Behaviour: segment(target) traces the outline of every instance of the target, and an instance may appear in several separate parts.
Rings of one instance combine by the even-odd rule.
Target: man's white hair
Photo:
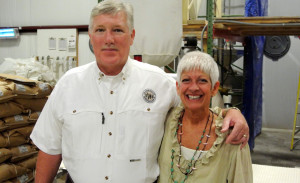
[[[101,2],[94,7],[91,12],[89,26],[89,31],[91,31],[93,27],[93,21],[95,16],[101,15],[103,14],[114,15],[119,12],[123,12],[126,14],[127,24],[131,33],[134,28],[134,27],[133,8],[131,4],[124,2],[123,2],[116,0],[106,0]]]

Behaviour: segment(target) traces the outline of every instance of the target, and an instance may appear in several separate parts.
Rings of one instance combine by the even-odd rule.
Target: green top
[[[193,173],[189,175],[185,183],[195,183],[199,182],[212,183],[252,183],[253,181],[252,165],[249,147],[248,144],[240,151],[240,145],[236,145],[226,144],[224,140],[227,134],[221,133],[220,131],[222,127],[223,121],[221,110],[220,108],[216,108],[212,111],[220,115],[215,119],[215,133],[217,134],[217,138],[212,146],[202,158],[198,160],[195,167],[198,168]],[[177,127],[178,122],[183,106],[179,106],[171,111],[166,123],[165,132],[158,159],[160,168],[160,176],[157,183],[173,183],[171,176],[171,163],[172,149],[175,149],[174,155],[173,178],[180,183],[185,179],[185,175],[181,173],[176,164],[178,163],[180,147],[178,143],[177,136],[174,135]],[[181,167],[187,167],[191,160],[187,160],[183,157],[181,157]]]

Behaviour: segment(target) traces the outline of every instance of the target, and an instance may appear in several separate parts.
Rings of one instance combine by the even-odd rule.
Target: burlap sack
[[[16,97],[16,94],[13,93],[14,85],[14,83],[10,82],[1,82],[0,87],[0,103],[4,103],[11,100]]]
[[[12,153],[9,149],[1,148],[0,149],[0,163],[1,163],[8,159],[12,157]]]
[[[37,121],[39,117],[41,112],[34,112],[29,115],[29,119],[27,119],[31,122],[36,122]]]
[[[7,129],[7,126],[6,126],[4,121],[0,119],[0,132],[1,132]]]
[[[34,170],[36,167],[37,158],[37,154],[33,156],[21,161],[15,164],[17,164],[17,165],[25,168]]]
[[[19,165],[7,164],[0,164],[0,182],[4,182],[3,181],[11,179],[22,175],[26,173],[27,173],[28,170],[26,168],[18,166]]]
[[[0,78],[2,78],[2,80],[15,82],[14,83],[13,93],[18,95],[15,97],[17,98],[43,98],[49,95],[51,92],[53,88],[49,84],[41,82],[28,79],[20,76],[5,74],[0,74]]]
[[[32,145],[25,144],[27,145],[23,145],[16,147],[9,148],[9,149],[12,153],[11,163],[12,162],[16,162],[26,159],[35,155],[38,153],[36,146]]]
[[[3,132],[4,133],[0,134],[0,148],[3,147],[13,147],[21,145],[26,143],[30,141],[29,137],[33,129],[33,125],[30,125],[30,126],[19,128]]]
[[[36,97],[34,98],[45,98],[45,97],[50,95],[53,89],[52,86],[47,83],[39,82],[38,81],[37,88],[37,93],[38,93]]]
[[[24,144],[28,142],[28,138],[27,140],[23,135],[20,134],[9,137],[8,134],[8,132],[2,132],[4,133],[0,134],[0,148],[7,147],[11,147],[20,145]]]
[[[23,115],[19,114],[21,115],[17,115],[9,117],[3,118],[4,122],[8,129],[13,129],[22,127],[27,126],[31,124],[32,123],[28,121],[29,117],[28,115]]]
[[[11,179],[7,181],[3,182],[4,183],[29,183],[33,182],[35,174],[34,175],[34,171],[31,170],[29,171],[25,174],[24,174],[21,176],[17,177],[13,179]]]
[[[23,106],[14,102],[10,102],[12,101],[5,103],[0,103],[0,118],[12,116],[19,114],[21,114],[23,110]]]
[[[24,99],[19,98],[21,99],[16,99],[14,100],[15,102],[20,104],[26,109],[31,109],[33,111],[42,111],[42,110],[44,106],[47,101],[48,98],[46,97],[42,98],[34,99],[26,99],[22,98]]]
[[[17,94],[17,97],[15,98],[33,98],[37,95],[36,86],[29,86],[22,84],[15,84],[14,90],[14,94]]]
[[[43,98],[49,95],[50,95],[51,91],[52,91],[52,87],[48,84],[40,82],[38,82],[36,86],[29,86],[22,84],[15,84],[14,93],[15,94],[17,94],[16,98]]]
[[[31,80],[24,77],[19,76],[15,75],[5,74],[1,73],[3,74],[0,74],[0,79],[1,77],[3,82],[3,80],[7,81],[11,81],[15,83],[22,84],[29,86],[35,86],[37,85],[37,81]]]

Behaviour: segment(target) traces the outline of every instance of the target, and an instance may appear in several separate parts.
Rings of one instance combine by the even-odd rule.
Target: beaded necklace
[[[188,176],[189,175],[193,173],[197,168],[195,168],[196,164],[196,163],[200,158],[202,153],[205,149],[209,138],[210,138],[211,129],[214,117],[213,113],[211,110],[210,112],[212,116],[211,124],[210,125],[208,134],[205,136],[204,136],[209,122],[210,114],[209,115],[206,124],[199,141],[193,156],[188,164],[188,167],[186,168],[182,168],[180,164],[181,158],[182,157],[181,150],[181,145],[183,132],[182,129],[183,124],[182,121],[184,114],[185,110],[183,110],[180,117],[178,121],[178,124],[175,133],[176,138],[177,136],[177,132],[179,136],[179,147],[180,145],[179,152],[179,158],[177,166],[181,173],[185,175],[185,178],[179,183],[183,183],[187,180]],[[178,183],[178,181],[175,181],[174,178],[174,156],[175,150],[173,149],[170,151],[172,152],[171,159],[171,178],[173,182],[174,183]],[[195,158],[196,154],[199,149],[200,145],[202,142],[204,137],[206,137],[206,140],[202,149],[201,150],[196,160]],[[178,133],[179,129],[181,131]]]

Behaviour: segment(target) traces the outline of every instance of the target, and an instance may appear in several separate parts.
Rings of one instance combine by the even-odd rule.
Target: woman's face
[[[209,108],[210,104],[210,100],[212,96],[213,96],[217,93],[219,85],[219,82],[216,82],[215,86],[212,89],[212,85],[210,77],[205,73],[198,69],[197,70],[183,71],[181,75],[181,78],[180,83],[176,82],[177,92],[180,97],[182,102],[186,109],[190,110],[194,110]]]

